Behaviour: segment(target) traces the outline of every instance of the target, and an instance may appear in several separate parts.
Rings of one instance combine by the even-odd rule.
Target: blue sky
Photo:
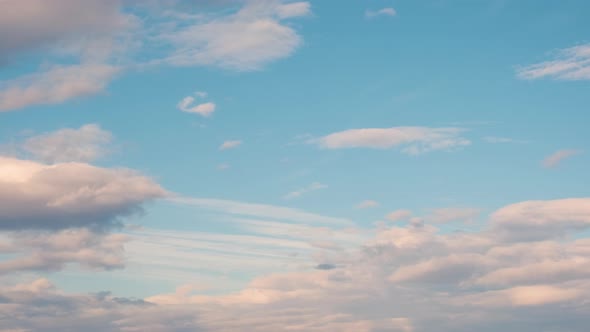
[[[0,200],[0,283],[14,305],[26,312],[40,310],[30,301],[41,298],[58,303],[57,297],[80,306],[76,314],[91,318],[85,325],[89,330],[238,331],[238,327],[222,324],[221,311],[263,331],[276,331],[275,323],[300,331],[434,331],[441,326],[451,330],[564,331],[582,331],[587,324],[590,266],[586,228],[590,225],[588,118],[590,68],[589,3],[582,1],[463,0],[307,2],[272,0],[212,1],[154,1],[139,5],[125,1],[59,0],[51,6],[40,0],[0,3],[0,76]],[[65,307],[42,313],[54,330],[73,325]],[[2,325],[21,331],[42,330],[35,318],[5,319]],[[172,317],[191,324],[162,326],[143,317]],[[259,308],[278,310],[276,322],[256,314]],[[399,311],[382,310],[383,305],[408,307]],[[133,300],[157,305],[144,310]],[[312,305],[312,314],[300,309]]]

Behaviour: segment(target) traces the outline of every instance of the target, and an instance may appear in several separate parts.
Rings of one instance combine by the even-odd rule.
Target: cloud
[[[34,231],[18,232],[6,235],[7,243],[0,249],[0,253],[10,254],[16,257],[4,259],[0,264],[0,274],[4,274],[25,271],[57,271],[62,269],[67,265],[74,263],[89,269],[112,269],[124,267],[124,244],[129,240],[127,236],[120,234],[109,234],[94,232],[84,228],[60,230],[54,233],[44,231],[40,232]]]
[[[107,154],[108,150],[104,147],[113,140],[111,133],[102,129],[99,125],[93,124],[88,124],[76,129],[61,129],[57,131],[28,138],[22,145],[22,149],[26,151],[36,159],[47,163],[68,162],[88,162],[93,161]]]
[[[210,17],[203,22],[182,25],[178,30],[160,35],[160,39],[171,44],[176,49],[163,61],[176,66],[217,66],[230,69],[243,71],[260,69],[265,64],[291,55],[302,43],[302,39],[293,28],[283,23],[281,20],[304,16],[310,13],[308,2],[300,2],[284,4],[279,1],[249,1],[236,13],[220,17]]]
[[[180,285],[177,290],[140,299],[117,298],[107,293],[85,295],[64,293],[45,279],[0,288],[5,312],[0,318],[0,326],[11,329],[57,331],[84,326],[87,331],[240,331],[253,330],[267,332],[280,330],[328,332],[336,330],[362,332],[393,331],[476,331],[491,332],[499,330],[530,332],[542,330],[553,331],[583,331],[589,324],[587,299],[590,294],[590,281],[587,269],[590,240],[576,236],[555,240],[513,238],[509,240],[498,237],[494,227],[497,215],[491,214],[491,227],[467,232],[452,232],[429,225],[381,228],[375,230],[357,246],[335,251],[327,259],[321,250],[310,257],[321,257],[313,263],[306,255],[296,256],[301,265],[294,264],[285,272],[260,274],[238,290],[224,293],[204,291],[200,288]],[[200,233],[181,231],[141,230],[130,235],[138,245],[129,249],[130,261],[152,262],[163,271],[168,258],[172,265],[193,268],[186,262],[196,262],[195,267],[212,265],[228,266],[227,258],[245,267],[262,263],[269,267],[280,262],[282,254],[296,248],[307,249],[305,241],[283,237],[287,234],[300,234],[303,239],[322,230],[318,227],[299,233],[295,230],[306,225],[252,220],[238,217],[234,225],[258,227],[270,236]],[[533,208],[550,223],[559,224],[573,218],[567,213],[579,214],[574,206]],[[237,215],[253,207],[239,203],[201,201],[197,206],[233,207],[229,215]],[[520,202],[498,209],[498,213],[527,202]],[[523,220],[523,213],[511,214],[509,219]],[[190,251],[195,248],[208,251],[197,255]],[[334,230],[333,234],[346,235],[345,230]],[[152,274],[154,268],[142,270]],[[188,273],[190,281],[196,273]]]
[[[397,15],[397,13],[395,9],[390,7],[386,7],[378,10],[366,10],[365,13],[365,17],[368,18],[374,18],[380,16],[387,16],[392,17]]]
[[[0,112],[5,111],[10,111],[34,105],[51,104],[60,103],[70,99],[92,95],[102,92],[110,81],[121,69],[112,65],[102,64],[79,64],[81,65],[58,66],[54,66],[45,71],[33,74],[16,79],[0,82]]]
[[[408,210],[397,210],[390,213],[386,216],[387,219],[391,221],[398,221],[405,220],[411,217],[412,216],[412,212]]]
[[[198,114],[204,117],[208,117],[214,112],[216,108],[216,104],[212,102],[208,102],[199,104],[193,106],[194,101],[195,103],[195,98],[191,96],[187,96],[180,101],[177,105],[178,109],[184,112]]]
[[[328,186],[324,184],[317,182],[313,182],[315,183],[312,183],[306,187],[287,193],[284,197],[284,199],[291,199],[298,198],[305,194],[315,191],[323,189],[328,188]]]
[[[292,208],[271,205],[250,203],[235,201],[205,198],[177,197],[169,198],[169,201],[180,204],[197,207],[206,210],[238,216],[251,216],[279,220],[285,220],[300,223],[322,224],[333,225],[350,226],[352,221],[342,218],[338,218],[320,215]]]
[[[590,79],[590,44],[585,44],[556,51],[553,60],[546,61],[518,68],[517,71],[517,76],[522,79],[532,80],[547,77],[562,80],[586,80]]]
[[[514,139],[512,138],[503,137],[491,136],[487,136],[483,138],[483,140],[489,143],[497,144],[506,143],[526,143],[526,141]]]
[[[558,166],[563,160],[571,157],[581,153],[581,150],[565,149],[565,150],[561,150],[557,151],[544,159],[543,162],[543,166],[547,168],[553,168]]]
[[[377,201],[371,200],[364,200],[356,205],[357,210],[358,209],[362,209],[373,208],[379,206],[379,204]]]
[[[220,147],[218,148],[221,150],[226,150],[235,148],[239,147],[242,143],[242,141],[240,140],[227,140],[229,141],[224,141]]]
[[[491,215],[492,226],[501,234],[508,237],[517,237],[535,239],[548,239],[563,236],[565,233],[590,227],[590,198],[570,198],[565,199],[538,201],[526,201],[506,206],[498,210]]]
[[[83,2],[72,0],[55,0],[50,4],[42,0],[26,0],[17,2],[1,1],[0,6],[0,60],[10,59],[22,53],[45,48],[51,48],[59,45],[94,41],[111,38],[122,31],[132,28],[136,23],[135,17],[120,10],[121,2],[114,0],[90,0]]]
[[[232,167],[228,164],[226,163],[222,163],[217,165],[217,169],[223,171],[223,170],[227,170]]]
[[[140,210],[142,204],[156,198],[165,196],[166,192],[152,180],[128,169],[115,169],[101,168],[81,163],[63,163],[50,165],[0,156],[0,229],[9,230],[32,229],[58,229],[71,227],[94,226],[105,227],[116,223],[117,219]]]
[[[57,104],[73,99],[102,93],[117,74],[125,70],[155,65],[169,64],[181,66],[214,66],[237,70],[249,70],[260,69],[267,63],[289,56],[302,44],[302,38],[285,20],[308,15],[311,9],[308,2],[284,3],[272,0],[246,1],[237,12],[234,1],[216,2],[222,10],[214,14],[205,2],[182,6],[176,1],[155,1],[138,5],[130,2],[115,0],[90,0],[83,3],[73,0],[55,0],[50,5],[40,0],[26,0],[16,4],[4,0],[0,5],[0,63],[15,61],[30,52],[43,52],[38,72],[0,82],[0,112],[15,110],[35,105]],[[215,104],[210,102],[189,108],[193,101],[185,98],[183,110],[207,116],[215,110]],[[140,62],[136,53],[151,54]],[[194,9],[200,13],[193,15]],[[149,12],[150,17],[142,16]],[[149,26],[142,25],[149,22]]]
[[[127,53],[135,44],[129,40],[129,35],[139,27],[139,21],[136,16],[123,11],[121,2],[116,0],[90,0],[83,3],[73,0],[60,0],[52,1],[51,5],[42,0],[27,0],[16,3],[4,0],[0,5],[0,61],[9,63],[33,52],[42,52],[40,71],[30,74],[0,82],[0,112],[15,110],[35,105],[43,105],[61,103],[71,99],[98,94],[104,91],[107,85],[122,69],[121,64]]]
[[[322,148],[331,149],[356,148],[388,149],[403,146],[402,152],[414,155],[437,150],[449,150],[469,145],[471,142],[459,135],[465,130],[458,128],[440,128],[418,127],[394,127],[390,128],[376,128],[354,129],[333,133],[318,139],[312,139],[307,142],[316,144]]]

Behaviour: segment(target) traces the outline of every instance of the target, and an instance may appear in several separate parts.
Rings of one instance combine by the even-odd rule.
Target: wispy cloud
[[[216,66],[242,71],[259,69],[265,64],[290,55],[301,45],[302,40],[298,33],[289,25],[285,24],[284,20],[305,16],[310,13],[310,6],[308,2],[298,2],[284,4],[279,1],[250,1],[236,13],[222,17],[210,17],[205,20],[192,24],[183,24],[178,30],[161,34],[158,38],[169,43],[174,47],[173,53],[162,61],[177,66],[193,66],[197,65]]]
[[[36,159],[49,163],[78,161],[79,162],[88,162],[93,161],[105,155],[109,152],[107,146],[112,141],[112,134],[102,129],[99,125],[93,124],[89,124],[83,126],[78,129],[72,129],[68,128],[28,138],[22,145],[22,149],[26,151]]]
[[[466,146],[472,143],[461,135],[465,130],[461,128],[446,127],[442,128],[420,127],[392,127],[390,128],[374,128],[352,129],[334,133],[315,139],[308,140],[308,143],[315,144],[322,148],[331,149],[358,148],[387,149],[398,147],[403,147],[402,152],[414,155],[437,150],[450,150]]]
[[[120,68],[105,64],[82,64],[84,65],[54,66],[45,71],[11,80],[0,82],[0,112],[5,111],[9,111],[33,105],[60,103],[73,98],[97,94],[103,91],[108,84],[120,70]]]
[[[387,16],[392,17],[397,15],[397,13],[395,9],[391,7],[381,8],[383,9],[373,10],[366,10],[365,13],[365,17],[368,18],[374,18],[380,16]]]
[[[486,142],[494,144],[511,143],[527,143],[527,141],[507,137],[491,136],[487,136],[482,138]]]
[[[358,209],[364,209],[373,208],[379,206],[379,202],[372,200],[364,200],[356,205],[355,207]]]
[[[240,140],[230,140],[223,142],[219,148],[220,150],[224,150],[233,149],[239,147],[242,143],[242,141]]]
[[[562,161],[573,156],[580,154],[581,152],[580,150],[570,149],[563,149],[565,150],[560,150],[548,156],[544,159],[542,163],[544,167],[549,168],[554,168],[558,166]]]
[[[284,199],[292,199],[300,197],[305,194],[322,189],[329,187],[326,185],[318,182],[314,182],[307,186],[291,192],[287,193],[284,197]]]
[[[330,217],[307,212],[302,210],[280,206],[261,204],[215,199],[205,198],[175,197],[168,200],[174,203],[192,206],[206,210],[228,214],[238,216],[251,216],[269,219],[282,220],[286,220],[299,223],[314,224],[341,225],[352,225],[351,221],[347,219],[341,218]]]
[[[556,51],[553,59],[551,60],[517,68],[517,76],[522,79],[527,79],[529,80],[547,77],[563,80],[586,80],[590,79],[590,44],[585,44]]]

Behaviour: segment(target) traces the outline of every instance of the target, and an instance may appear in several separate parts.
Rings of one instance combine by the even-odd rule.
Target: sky
[[[0,331],[251,331],[436,332],[441,331],[584,332],[590,324],[590,114],[590,25],[588,0],[393,0],[309,1],[269,0],[52,0],[0,0]]]

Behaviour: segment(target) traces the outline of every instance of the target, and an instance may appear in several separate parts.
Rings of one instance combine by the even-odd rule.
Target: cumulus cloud
[[[371,332],[384,331],[479,331],[492,332],[501,329],[529,332],[542,330],[555,331],[584,331],[590,322],[587,299],[590,294],[590,281],[587,268],[590,240],[582,238],[524,240],[520,238],[504,239],[498,237],[494,225],[498,216],[509,215],[512,222],[522,219],[523,213],[505,213],[521,202],[498,209],[490,218],[493,227],[470,232],[452,233],[431,225],[379,228],[355,250],[337,251],[329,258],[295,271],[267,274],[255,278],[240,290],[223,294],[206,294],[197,288],[180,286],[175,292],[155,295],[139,300],[116,298],[110,295],[63,294],[44,279],[1,289],[6,313],[0,317],[0,326],[16,329],[63,330],[63,326],[82,326],[102,331],[130,330],[171,331],[243,331],[247,329],[265,332],[281,330],[326,332],[335,330]],[[161,242],[151,237],[145,243],[162,244],[157,250],[142,251],[152,260],[152,253],[173,248],[182,240],[184,246],[217,246],[208,248],[215,251],[242,241],[257,243],[259,238],[222,238],[204,234],[195,237],[187,232],[175,232]],[[568,212],[583,220],[585,201],[559,209],[550,204],[562,204],[557,201],[547,201],[548,207],[535,209],[535,220],[545,219],[569,228],[559,221],[572,219]],[[236,203],[224,203],[223,207],[233,206],[235,214],[244,212],[244,205],[235,211]],[[267,225],[264,230],[278,232],[280,228]],[[177,261],[192,261],[192,256],[182,256]],[[269,254],[274,251],[269,247],[265,251]],[[215,202],[200,202],[211,206]]]
[[[22,145],[22,148],[36,159],[47,163],[66,162],[88,162],[93,161],[107,154],[108,150],[105,146],[112,141],[112,137],[111,133],[102,129],[99,125],[93,124],[89,124],[83,126],[78,129],[72,129],[68,128],[28,138]]]
[[[581,151],[572,149],[565,149],[563,150],[559,150],[545,158],[542,163],[544,167],[548,168],[552,168],[556,167],[564,160],[571,157],[581,153]]]
[[[153,199],[165,196],[166,192],[152,180],[133,171],[125,169],[113,169],[101,168],[81,163],[63,163],[50,165],[0,156],[0,229],[16,230],[21,229],[57,229],[75,226],[109,226],[116,222],[118,218],[139,211],[143,203]]]
[[[229,141],[224,141],[219,148],[221,150],[226,150],[235,148],[239,147],[242,143],[242,141],[240,140],[227,140]]]
[[[49,3],[42,0],[25,0],[23,1],[1,1],[0,6],[0,60],[13,57],[20,53],[35,50],[41,48],[49,48],[70,43],[76,43],[86,39],[100,39],[109,37],[135,25],[135,18],[131,15],[124,13],[120,10],[121,2],[117,0],[90,0],[82,2],[74,0],[56,0]]]
[[[365,17],[368,18],[374,18],[380,16],[387,16],[392,17],[397,15],[397,13],[395,9],[390,7],[386,7],[378,10],[366,10],[365,13]]]
[[[129,237],[121,234],[109,234],[97,232],[82,228],[61,230],[54,233],[43,231],[30,231],[10,233],[3,236],[6,242],[0,249],[0,253],[9,254],[14,257],[0,261],[0,274],[4,274],[25,271],[55,271],[63,269],[66,264],[76,263],[83,267],[93,269],[109,269],[122,268],[124,264],[124,244]]]
[[[562,236],[569,232],[590,227],[590,198],[569,198],[565,199],[538,201],[526,201],[506,206],[498,210],[491,215],[491,221],[494,228],[504,236],[537,239],[548,239]]]
[[[298,198],[305,194],[315,191],[323,189],[328,188],[328,186],[324,184],[318,182],[314,182],[307,186],[291,192],[288,193],[282,198],[287,199],[293,199]]]
[[[285,24],[282,20],[292,18],[304,16],[310,14],[310,7],[308,2],[285,3],[271,1],[249,1],[236,13],[220,17],[211,17],[204,22],[195,22],[184,25],[176,31],[161,34],[159,38],[173,45],[175,49],[173,53],[163,61],[173,65],[180,66],[210,65],[237,70],[253,70],[258,69],[265,64],[291,55],[302,43],[302,39],[293,28]]]
[[[554,59],[518,68],[517,72],[517,76],[522,79],[532,80],[546,77],[561,80],[586,80],[590,79],[590,44],[586,44],[564,49],[554,52]]]
[[[403,147],[402,152],[414,155],[437,150],[449,150],[458,148],[472,144],[469,140],[459,135],[465,130],[458,128],[441,128],[419,127],[394,127],[390,128],[375,128],[353,129],[343,131],[330,134],[317,139],[312,139],[307,142],[316,144],[322,148],[331,149],[356,148],[388,149],[398,147]]]

